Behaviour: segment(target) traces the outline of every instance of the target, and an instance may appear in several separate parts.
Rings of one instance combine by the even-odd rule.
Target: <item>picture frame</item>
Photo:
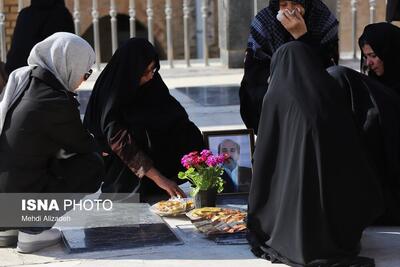
[[[252,166],[255,140],[254,135],[254,131],[251,129],[235,129],[233,130],[204,131],[203,136],[206,147],[215,155],[225,153],[230,156],[230,160],[224,164],[224,173],[222,177],[225,181],[223,194],[242,193],[249,193],[250,185],[252,174]]]

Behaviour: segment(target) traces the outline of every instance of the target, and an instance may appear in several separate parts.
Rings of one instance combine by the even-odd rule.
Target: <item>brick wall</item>
[[[184,49],[183,30],[183,0],[172,0],[173,16],[173,20],[172,24],[173,30],[173,36],[174,58],[183,58]],[[165,18],[165,0],[153,0],[153,9],[154,13],[153,22],[153,31],[156,41],[160,46],[165,56],[167,49],[166,23]],[[212,14],[210,20],[213,27],[209,31],[209,36],[213,36],[209,40],[210,50],[210,54],[213,58],[219,56],[218,39],[218,21],[216,16],[217,14],[217,0],[209,0],[215,2],[213,6],[214,8],[211,12]],[[80,0],[80,31],[82,35],[92,24],[91,9],[92,5],[91,1]],[[147,15],[146,11],[147,5],[147,0],[135,0],[136,16],[136,21],[145,27],[147,27]],[[195,57],[195,51],[196,45],[195,38],[196,26],[194,8],[195,0],[189,0],[189,4],[192,8],[191,21],[189,22],[191,35],[191,46],[192,57]],[[98,6],[99,18],[101,18],[109,15],[110,0],[98,0]],[[127,0],[118,0],[116,2],[118,14],[128,15],[129,1]],[[73,12],[74,0],[65,0],[66,5],[72,14]],[[112,33],[106,33],[109,35]]]
[[[176,58],[183,58],[183,21],[182,0],[172,0],[173,12],[173,24],[174,54]],[[167,47],[166,40],[165,17],[165,0],[157,0],[153,1],[154,15],[154,32],[155,38],[165,52]],[[4,0],[5,4],[6,24],[6,39],[7,49],[9,49],[13,32],[18,14],[18,0]],[[92,24],[91,9],[92,0],[86,0],[80,0],[81,24],[80,30],[82,35]],[[215,57],[219,55],[217,24],[218,20],[215,18],[213,21],[214,26],[209,35],[210,47],[210,54]],[[147,26],[146,4],[146,0],[135,0],[136,10],[136,20],[142,25]],[[99,0],[98,3],[100,18],[109,15],[109,0]],[[128,15],[128,10],[129,0],[117,0],[117,13]],[[195,22],[193,19],[190,23],[192,37],[192,57],[195,57]],[[74,0],[65,0],[67,8],[73,13]],[[30,6],[30,0],[23,0],[23,6]],[[213,14],[217,14],[216,5],[214,6]],[[193,6],[196,0],[190,0]],[[191,17],[195,17],[193,12]]]
[[[6,15],[5,25],[6,31],[6,44],[7,50],[8,50],[10,46],[13,33],[15,27],[16,21],[18,14],[18,0],[5,0],[4,7],[4,11]]]
[[[341,51],[350,52],[352,49],[351,40],[351,15],[350,0],[341,0],[340,33],[340,39]],[[175,57],[183,58],[183,33],[182,4],[182,0],[172,0],[173,10],[173,28]],[[162,48],[166,52],[166,45],[164,0],[153,0],[154,10],[154,30],[155,38],[160,44]],[[18,12],[18,0],[4,0],[5,6],[6,22],[6,36],[7,50],[9,48]],[[360,35],[365,25],[369,24],[369,6],[368,1],[358,1],[358,15],[357,36]],[[91,1],[87,0],[80,0],[81,10],[81,34],[91,25]],[[143,25],[147,25],[146,8],[146,0],[136,0],[136,19]],[[377,0],[377,21],[384,21],[385,17],[385,0]],[[210,51],[213,56],[218,55],[218,39],[217,26],[216,24],[213,30],[214,35],[214,39],[211,44]],[[99,0],[99,9],[100,17],[107,16],[109,12],[109,0]],[[117,5],[118,13],[124,14],[128,14],[128,0],[117,0]],[[67,6],[72,14],[74,0],[65,0]],[[24,6],[30,5],[30,0],[24,0]],[[192,49],[195,44],[194,40],[195,36],[192,36]],[[192,20],[192,34],[196,28],[193,28],[194,22]],[[399,26],[399,22],[394,24]],[[217,20],[213,23],[217,24]]]

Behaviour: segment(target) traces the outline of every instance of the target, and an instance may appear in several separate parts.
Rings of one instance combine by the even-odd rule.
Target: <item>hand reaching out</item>
[[[186,195],[176,183],[163,176],[162,175],[162,179],[159,179],[158,182],[156,182],[158,186],[168,192],[168,194],[172,197],[180,197],[185,198],[186,196]]]
[[[172,197],[181,197],[185,198],[186,194],[179,187],[174,181],[170,180],[164,176],[160,173],[155,168],[151,168],[146,174],[147,177],[154,181],[157,185],[159,187],[165,190]]]

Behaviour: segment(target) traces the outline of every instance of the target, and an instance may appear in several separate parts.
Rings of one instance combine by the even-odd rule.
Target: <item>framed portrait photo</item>
[[[249,192],[252,173],[252,157],[254,150],[254,133],[252,129],[242,129],[238,130],[208,131],[203,132],[204,141],[208,149],[212,151],[214,155],[223,154],[228,154],[230,157],[224,165],[224,173],[222,177],[225,181],[223,193],[245,193]]]

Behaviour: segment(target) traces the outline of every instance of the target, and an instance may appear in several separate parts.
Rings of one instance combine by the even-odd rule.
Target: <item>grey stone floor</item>
[[[172,246],[164,246],[108,251],[95,252],[78,254],[67,254],[63,246],[59,245],[54,246],[41,251],[35,254],[27,255],[18,254],[14,249],[8,248],[4,248],[0,249],[0,266],[49,266],[53,267],[76,266],[85,266],[89,267],[106,266],[135,266],[139,267],[156,266],[168,267],[207,266],[214,267],[229,266],[233,267],[282,266],[287,266],[282,264],[272,264],[267,261],[255,258],[250,251],[248,245],[218,245],[211,241],[205,239],[193,232],[190,232],[190,222],[181,218],[168,218],[166,220],[176,234],[184,241],[184,245]],[[362,239],[362,250],[361,255],[374,258],[377,267],[396,267],[400,266],[400,227],[393,228],[387,227],[376,227],[374,228],[368,228],[365,232]],[[184,233],[178,228],[183,228],[184,225],[189,229],[189,233]]]
[[[199,61],[192,61],[191,68],[186,68],[182,62],[177,61],[173,70],[163,62],[160,71],[161,76],[170,89],[170,93],[182,104],[188,113],[191,120],[203,130],[244,128],[239,112],[239,105],[209,106],[204,106],[194,100],[175,88],[203,86],[239,86],[243,73],[243,69],[229,69],[224,67],[216,60],[210,60],[210,66],[206,67]],[[91,90],[95,80],[98,76],[99,72],[95,71],[90,80],[83,84],[80,89],[83,90]]]
[[[215,267],[228,266],[232,267],[285,266],[280,264],[270,264],[269,262],[253,257],[247,245],[218,245],[195,235],[188,235],[177,229],[183,225],[190,227],[189,222],[181,218],[171,218],[166,220],[176,234],[181,237],[185,244],[180,246],[168,246],[96,252],[79,254],[67,254],[61,245],[54,246],[32,255],[26,255],[18,254],[13,248],[0,248],[0,266],[49,266],[53,267],[80,266],[84,267],[105,266],[133,266],[188,267],[206,266]],[[193,62],[193,68],[185,69],[179,61],[174,69],[163,66],[161,73],[172,94],[179,100],[186,109],[190,117],[198,126],[204,130],[245,128],[239,114],[239,105],[213,106],[203,106],[185,94],[179,92],[176,88],[182,87],[205,86],[219,86],[223,85],[238,86],[243,74],[243,69],[227,69],[223,67],[216,61],[211,61],[211,66],[204,68],[200,62]],[[400,267],[400,227],[375,227],[366,229],[362,239],[362,255],[375,258],[377,267]],[[90,90],[98,73],[95,73],[91,80],[82,85],[82,90]],[[359,63],[355,61],[345,61],[345,65],[358,69]]]
[[[229,69],[221,65],[219,61],[215,60],[210,60],[210,66],[205,67],[201,61],[193,60],[190,68],[186,68],[182,61],[176,61],[173,70],[163,61],[161,65],[160,73],[169,88],[172,95],[184,106],[188,113],[191,120],[203,130],[234,129],[240,129],[245,128],[239,113],[239,105],[234,105],[206,106],[202,105],[177,89],[184,87],[196,87],[201,86],[205,87],[226,86],[234,86],[239,87],[243,74],[243,69]],[[93,86],[95,80],[99,73],[95,71],[90,80],[81,86],[81,90],[90,90]],[[359,70],[359,60],[342,60],[340,64]],[[221,95],[225,93],[221,91]]]

